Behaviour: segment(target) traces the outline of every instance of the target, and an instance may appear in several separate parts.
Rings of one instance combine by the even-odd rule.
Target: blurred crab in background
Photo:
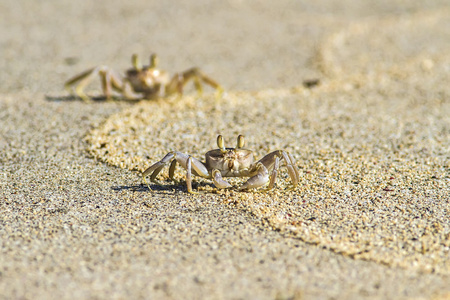
[[[135,53],[132,57],[132,63],[133,67],[127,70],[123,78],[107,66],[98,66],[85,71],[68,80],[65,84],[65,88],[71,93],[74,86],[75,93],[85,101],[89,101],[90,97],[84,93],[84,89],[92,80],[97,75],[100,77],[103,93],[107,100],[112,99],[112,91],[116,91],[128,99],[152,99],[166,97],[175,94],[182,95],[184,87],[191,79],[198,93],[202,94],[202,82],[208,85],[216,90],[219,97],[223,91],[221,86],[214,80],[204,74],[197,68],[192,68],[180,73],[177,73],[171,77],[168,72],[157,68],[158,62],[157,54],[152,54],[150,58],[150,64],[147,66],[142,66],[137,55]]]
[[[237,144],[236,148],[225,148],[223,138],[220,134],[217,139],[218,149],[208,151],[205,155],[206,162],[202,162],[187,154],[175,151],[169,152],[161,161],[157,162],[148,168],[143,172],[143,180],[147,184],[146,178],[149,174],[152,182],[155,182],[157,176],[162,170],[166,166],[170,164],[169,171],[169,178],[173,180],[175,170],[178,162],[186,171],[186,183],[188,192],[193,194],[192,185],[192,174],[201,177],[211,179],[217,188],[227,188],[232,187],[223,177],[251,177],[237,189],[241,190],[245,190],[257,188],[269,183],[268,189],[273,189],[280,167],[286,167],[293,186],[296,187],[299,182],[299,173],[295,166],[295,161],[289,153],[283,150],[277,150],[268,154],[258,161],[254,161],[253,151],[244,148],[244,137],[240,134],[237,139]]]

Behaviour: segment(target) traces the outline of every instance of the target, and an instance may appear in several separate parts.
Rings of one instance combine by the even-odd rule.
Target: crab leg
[[[188,156],[186,160],[185,154],[180,153],[176,152],[179,156],[177,156],[177,162],[181,164],[186,170],[186,181],[187,189],[188,193],[193,193],[192,186],[192,181],[191,177],[192,173],[198,176],[206,177],[210,177],[208,171],[204,165],[203,163],[196,159],[191,156]]]
[[[175,180],[173,179],[177,163],[177,160],[173,160],[171,164],[170,163],[169,172],[169,177],[171,180]]]
[[[85,94],[84,90],[86,86],[90,83],[95,75],[101,76],[100,77],[103,92],[107,99],[111,99],[111,90],[114,89],[121,92],[123,89],[123,83],[119,76],[115,75],[114,72],[105,66],[99,66],[88,70],[68,80],[65,84],[65,88],[70,91],[72,86],[76,85],[75,89],[75,93],[81,98],[85,101],[89,101],[90,97]]]
[[[97,74],[98,72],[99,67],[96,67],[83,72],[68,80],[65,84],[65,88],[71,93],[73,93],[71,89],[73,85],[78,84],[75,88],[75,93],[81,98],[85,101],[89,103],[90,99],[84,92],[84,89],[86,85],[88,85],[91,81],[96,72]]]
[[[269,190],[273,188],[276,181],[276,178],[278,174],[278,172],[280,160],[278,156],[275,157],[275,162],[273,168],[270,178],[270,180],[268,188]]]
[[[291,179],[293,186],[296,186],[299,182],[299,175],[298,171],[295,166],[295,161],[291,155],[285,151],[278,150],[264,156],[259,162],[263,164],[268,170],[271,170],[271,177],[268,189],[272,189],[275,183],[279,168],[281,159],[284,159],[286,168],[287,168],[289,176]]]
[[[157,162],[148,168],[143,172],[143,179],[146,184],[147,184],[146,177],[151,174],[151,181],[153,182],[156,178],[156,177],[164,167],[165,166],[171,162],[174,158],[175,157],[175,153],[173,152],[169,152],[163,159],[158,162]]]
[[[192,157],[189,156],[186,162],[186,180],[187,192],[189,193],[193,193],[192,186],[191,171],[192,161]]]
[[[108,70],[108,73],[105,75],[108,77],[109,85],[110,90],[111,90],[111,88],[118,92],[124,94],[126,97],[125,92],[125,82],[121,77],[111,70]],[[108,99],[108,95],[111,95],[111,93],[109,90],[108,94],[104,89],[104,92]]]
[[[151,182],[155,182],[157,176],[162,170],[166,166],[170,164],[169,169],[169,178],[173,180],[173,178],[177,163],[181,165],[186,171],[186,181],[188,192],[192,193],[192,179],[191,181],[192,174],[206,178],[210,176],[204,164],[200,161],[186,154],[179,152],[170,152],[161,160],[157,162],[148,168],[143,172],[143,180],[147,185],[146,177],[150,175]]]
[[[293,186],[297,186],[300,181],[300,178],[298,170],[295,166],[295,161],[293,157],[288,153],[284,151],[283,152],[283,156],[285,156],[285,159],[287,163],[287,166],[288,172],[293,183]]]
[[[175,92],[180,93],[178,94],[183,94],[183,89],[186,84],[191,80],[193,80],[195,88],[200,95],[202,92],[202,88],[201,81],[209,85],[213,88],[217,90],[220,94],[223,92],[223,88],[215,81],[201,72],[198,68],[192,68],[183,72],[175,74],[168,85],[166,87],[166,94],[171,94]]]

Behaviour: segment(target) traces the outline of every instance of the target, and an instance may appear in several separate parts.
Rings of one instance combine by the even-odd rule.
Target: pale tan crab
[[[222,177],[251,177],[237,189],[244,190],[257,188],[269,183],[268,189],[273,189],[280,167],[286,167],[294,188],[299,182],[299,173],[295,166],[295,162],[293,158],[288,152],[281,150],[277,150],[268,154],[258,161],[254,162],[253,151],[244,148],[244,137],[240,134],[237,139],[237,148],[225,148],[223,138],[220,134],[217,139],[217,144],[219,149],[210,150],[205,155],[206,162],[204,163],[187,154],[175,151],[170,152],[160,161],[151,166],[143,172],[143,180],[147,184],[146,178],[149,174],[152,182],[154,182],[157,176],[165,166],[170,164],[169,171],[169,178],[173,180],[176,164],[179,163],[186,171],[186,177],[187,191],[193,194],[191,174],[201,177],[211,179],[217,188],[228,188],[232,186]]]
[[[128,99],[151,99],[169,96],[176,93],[182,95],[184,87],[191,79],[198,93],[202,93],[202,82],[207,84],[214,88],[219,96],[223,91],[222,87],[212,79],[205,75],[197,68],[192,68],[180,73],[176,73],[171,79],[167,72],[157,68],[158,60],[156,54],[152,54],[150,58],[150,64],[147,66],[142,66],[139,61],[138,57],[135,53],[132,57],[132,63],[133,67],[127,70],[123,78],[117,74],[107,66],[101,66],[95,67],[83,72],[68,80],[65,84],[65,87],[70,93],[75,85],[75,93],[85,101],[89,101],[90,97],[84,93],[84,89],[92,80],[95,75],[100,76],[103,93],[107,100],[111,99],[113,90],[121,94]]]

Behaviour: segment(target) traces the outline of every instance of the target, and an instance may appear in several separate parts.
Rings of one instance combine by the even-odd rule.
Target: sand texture
[[[436,299],[450,298],[450,9],[446,1],[321,1],[316,3],[304,1],[209,1],[160,3],[155,1],[92,3],[87,1],[48,3],[19,1],[0,4],[2,51],[0,82],[0,299]],[[274,190],[241,191],[216,189],[210,180],[193,176],[195,194],[186,194],[185,171],[179,166],[175,173],[176,182],[169,180],[167,167],[149,187],[142,183],[141,172],[171,151],[181,151],[203,161],[206,151],[216,148],[216,135],[223,134],[227,147],[234,147],[237,135],[244,134],[247,147],[259,158],[279,148],[295,157],[301,183],[293,189],[286,167],[280,170]],[[145,57],[158,52],[161,67],[173,73],[196,66],[223,85],[225,93],[218,98],[208,86],[201,96],[188,86],[185,96],[148,101],[128,101],[116,95],[114,102],[102,100],[99,80],[95,80],[86,90],[95,99],[88,104],[62,90],[65,79],[96,65],[107,65],[120,72],[129,67],[132,53]],[[228,180],[236,188],[245,181],[245,177]]]

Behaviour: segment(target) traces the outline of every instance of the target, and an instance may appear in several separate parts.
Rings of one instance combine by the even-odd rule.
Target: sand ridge
[[[449,274],[450,227],[448,222],[449,202],[449,126],[450,104],[439,90],[429,91],[426,99],[417,94],[417,89],[424,86],[443,84],[446,77],[435,77],[433,73],[445,74],[447,70],[437,70],[449,65],[450,61],[443,50],[450,49],[446,36],[449,32],[433,30],[438,23],[448,21],[442,11],[408,20],[387,21],[348,27],[348,32],[340,33],[324,44],[330,48],[321,49],[329,67],[337,78],[311,91],[302,87],[286,90],[273,90],[244,93],[229,92],[222,98],[187,96],[177,99],[141,103],[108,119],[101,127],[93,130],[87,138],[90,153],[98,159],[123,168],[142,171],[152,163],[160,159],[169,151],[181,151],[201,159],[206,151],[215,148],[215,135],[222,134],[229,140],[240,134],[247,135],[249,147],[254,147],[258,157],[277,149],[289,151],[298,161],[298,166],[302,172],[302,181],[299,188],[292,192],[284,191],[285,182],[278,185],[276,191],[234,197],[244,207],[276,228],[309,243],[319,244],[338,253],[356,258],[372,260],[383,264]],[[421,42],[425,37],[428,41],[419,53],[413,53],[399,61],[394,50],[382,54],[393,58],[381,60],[387,65],[377,66],[377,59],[359,59],[375,52],[353,53],[340,48],[353,46],[348,41],[355,42],[370,35],[372,40],[367,47],[376,47],[409,33],[408,42]],[[443,43],[433,53],[425,55],[428,46],[438,47],[429,40]],[[394,101],[390,98],[406,92],[406,99]],[[359,75],[357,85],[350,80],[357,71]],[[379,94],[386,85],[390,87],[389,94]],[[419,114],[423,116],[423,121],[413,118]],[[411,30],[411,26],[418,26],[421,31]],[[375,25],[379,33],[372,37]],[[339,55],[339,51],[348,55],[348,59]],[[372,81],[382,76],[383,81]],[[182,170],[177,178],[183,179]],[[417,75],[422,79],[416,83]]]

